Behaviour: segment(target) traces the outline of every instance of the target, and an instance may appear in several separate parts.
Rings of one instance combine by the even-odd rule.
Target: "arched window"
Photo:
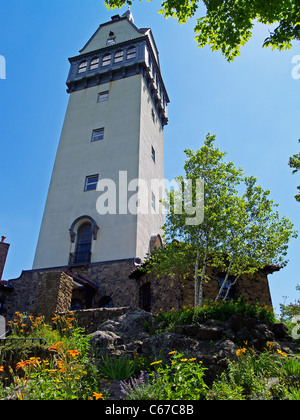
[[[127,51],[127,60],[132,59],[136,57],[136,48],[137,47],[134,46],[130,47]]]
[[[75,255],[75,263],[86,263],[90,262],[91,258],[92,235],[92,225],[89,223],[83,223],[78,229],[77,235],[77,239]]]
[[[115,63],[123,61],[123,52],[124,51],[120,50],[116,52],[114,57],[114,61]]]
[[[90,66],[90,70],[92,70],[97,69],[99,65],[99,61],[100,61],[98,57],[96,58],[94,58],[91,62]]]
[[[102,62],[102,66],[106,66],[110,65],[111,61],[111,54],[105,54],[103,57]]]
[[[78,73],[82,73],[86,71],[87,69],[87,61],[85,61],[87,60],[83,61],[79,64]]]

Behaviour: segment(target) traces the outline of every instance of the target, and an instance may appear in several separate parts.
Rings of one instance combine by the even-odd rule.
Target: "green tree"
[[[215,137],[208,134],[201,149],[194,152],[189,149],[184,151],[187,157],[184,167],[186,177],[180,176],[176,178],[180,188],[168,192],[169,211],[164,228],[166,245],[160,249],[155,250],[149,257],[146,270],[160,276],[171,275],[190,276],[192,266],[194,266],[195,306],[203,306],[203,283],[209,279],[207,275],[207,267],[217,267],[227,273],[216,300],[219,300],[229,275],[235,275],[235,284],[243,273],[251,274],[269,264],[276,264],[285,265],[288,244],[291,238],[296,236],[291,222],[286,218],[281,218],[275,209],[276,205],[269,198],[269,192],[256,185],[256,177],[245,177],[242,169],[237,169],[232,162],[226,163],[224,159],[225,154],[214,146]],[[191,209],[200,208],[195,204],[199,199],[204,208],[204,216],[201,222],[191,223]],[[198,179],[204,180],[204,190],[203,195],[197,193],[195,186]],[[190,194],[186,194],[187,181],[192,181],[193,188],[188,188]],[[240,197],[239,192],[242,187],[246,188],[244,194]]]
[[[240,54],[240,48],[248,42],[252,35],[253,28],[256,21],[266,25],[277,24],[276,28],[269,35],[264,41],[263,46],[282,50],[291,48],[293,40],[299,41],[300,37],[300,7],[299,0],[201,0],[164,0],[162,3],[162,8],[159,12],[167,18],[170,17],[176,18],[180,24],[187,22],[188,19],[199,13],[200,17],[197,17],[197,22],[195,28],[196,37],[199,47],[210,46],[212,50],[220,50],[228,61],[232,61],[236,56]],[[126,4],[132,5],[133,0],[105,0],[106,4],[109,8],[120,7]]]
[[[293,174],[298,173],[296,172],[300,171],[300,153],[293,155],[289,160],[289,166],[293,169]],[[300,202],[300,193],[298,194],[295,195],[296,200]],[[300,191],[300,186],[300,185],[296,188]],[[299,142],[300,144],[300,140],[299,138]]]
[[[242,197],[235,197],[228,213],[227,226],[227,235],[223,245],[223,255],[226,255],[225,268],[227,267],[225,279],[219,290],[216,300],[220,298],[221,294],[229,275],[233,275],[235,279],[228,288],[223,300],[227,298],[231,287],[236,283],[243,274],[254,274],[258,269],[262,269],[267,265],[277,265],[282,267],[287,264],[286,256],[287,254],[288,244],[292,237],[296,238],[297,234],[293,229],[293,224],[285,217],[281,217],[276,209],[277,205],[269,198],[270,190],[266,191],[256,184],[256,178],[252,176],[244,179],[246,190]]]

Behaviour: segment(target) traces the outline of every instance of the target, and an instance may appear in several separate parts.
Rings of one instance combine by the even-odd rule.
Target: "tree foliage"
[[[232,61],[236,56],[240,54],[240,48],[245,45],[252,35],[253,28],[256,21],[266,25],[276,24],[276,27],[264,41],[263,46],[267,47],[276,48],[280,50],[291,48],[293,40],[299,41],[300,37],[300,0],[201,0],[163,0],[161,12],[166,18],[171,17],[177,19],[180,24],[187,22],[190,17],[197,16],[197,22],[195,28],[196,37],[199,47],[210,46],[212,50],[220,50],[228,61]],[[105,0],[106,4],[109,8],[120,7],[126,4],[132,5],[133,0]],[[206,13],[202,14],[202,3],[204,4]]]
[[[299,153],[292,156],[289,160],[289,165],[293,170],[293,174],[298,173],[296,172],[300,171],[300,151]],[[298,194],[295,195],[296,200],[300,202],[300,193]],[[296,188],[300,191],[300,190],[300,185]],[[300,144],[300,139],[299,142]]]

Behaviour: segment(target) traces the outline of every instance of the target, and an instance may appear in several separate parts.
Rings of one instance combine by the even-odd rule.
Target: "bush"
[[[157,368],[147,376],[143,371],[138,379],[131,378],[129,382],[122,382],[121,388],[125,398],[130,400],[135,399],[172,400],[195,400],[204,399],[207,390],[207,386],[204,382],[204,373],[206,369],[196,358],[187,358],[182,354],[175,351],[170,353],[171,357],[169,364],[164,365],[161,359],[151,364]]]
[[[261,306],[257,304],[251,304],[239,298],[237,301],[215,302],[210,302],[199,308],[186,308],[176,311],[172,310],[168,311],[163,311],[157,315],[157,322],[166,325],[166,329],[172,328],[175,325],[181,325],[199,323],[203,323],[211,319],[220,320],[224,321],[230,318],[234,314],[241,314],[258,319],[258,320],[267,321],[272,323],[276,322],[275,316],[271,307],[265,306]]]

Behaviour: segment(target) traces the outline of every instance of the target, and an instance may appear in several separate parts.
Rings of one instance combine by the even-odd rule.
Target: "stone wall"
[[[114,307],[120,307],[125,306],[138,307],[138,286],[135,280],[131,280],[127,277],[135,269],[133,259],[121,260],[102,263],[94,263],[83,266],[75,266],[68,268],[74,275],[79,275],[99,286],[94,296],[93,303],[93,307],[98,307],[101,306],[99,302],[102,297],[107,296],[111,297]]]
[[[97,330],[100,325],[106,321],[120,316],[125,314],[129,310],[125,306],[120,308],[99,308],[80,310],[74,312],[76,315],[76,319],[78,326],[84,328],[86,333],[92,333]]]
[[[73,282],[71,278],[61,271],[50,271],[45,272],[33,271],[23,271],[20,277],[16,279],[10,280],[9,285],[15,289],[0,290],[0,297],[3,302],[3,313],[7,321],[12,320],[16,311],[31,314],[38,316],[44,315],[48,319],[55,312],[69,311],[73,286]]]
[[[54,271],[52,272],[40,272],[38,276],[35,293],[35,301],[32,310],[32,314],[35,316],[45,316],[46,321],[50,321],[54,313],[69,311],[72,297],[73,283],[73,279],[63,272]]]

